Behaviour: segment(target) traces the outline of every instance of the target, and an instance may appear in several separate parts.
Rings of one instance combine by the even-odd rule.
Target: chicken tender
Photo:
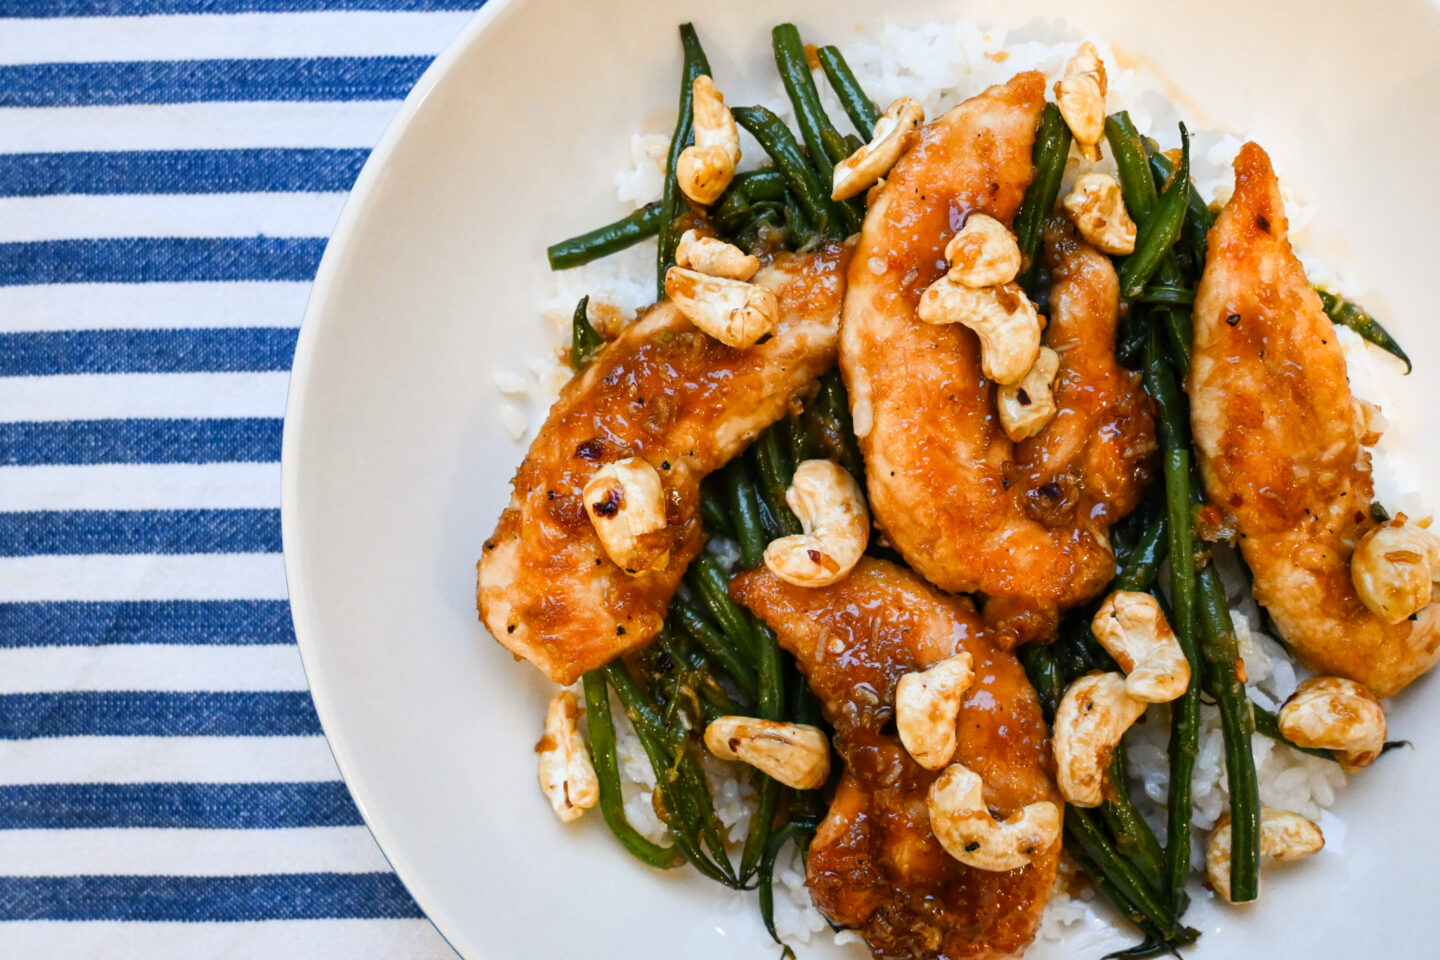
[[[1033,690],[1016,658],[993,645],[969,598],[941,595],[913,573],[885,561],[865,557],[846,580],[825,588],[801,588],[784,583],[761,567],[733,580],[730,592],[775,630],[782,645],[794,655],[836,732],[834,743],[846,766],[830,810],[810,846],[806,879],[817,907],[835,923],[858,930],[879,958],[997,958],[1017,955],[1033,940],[1054,882],[1060,850],[1059,841],[1023,869],[991,873],[970,867],[947,854],[931,831],[925,795],[939,773],[925,770],[905,751],[894,728],[895,689],[900,677],[965,651],[972,656],[975,681],[965,696],[957,722],[958,744],[954,759],[983,777],[986,803],[1002,818],[1040,799],[1063,804],[1050,774],[1049,735]]]
[[[981,212],[1009,225],[1032,178],[1031,149],[1046,87],[1042,75],[1027,72],[960,105],[923,129],[919,142],[896,166],[871,206],[850,271],[841,338],[841,366],[850,392],[854,421],[867,461],[867,481],[873,514],[889,542],[929,581],[950,592],[982,592],[1002,642],[1010,644],[1049,632],[1059,610],[1094,598],[1114,573],[1107,528],[1132,508],[1149,480],[1154,438],[1148,403],[1134,378],[1112,359],[1119,287],[1109,261],[1058,225],[1051,228],[1046,255],[1055,277],[1048,343],[1061,354],[1056,417],[1040,434],[1017,445],[1004,434],[996,409],[996,388],[981,372],[979,339],[960,324],[930,325],[916,319],[920,294],[946,270],[943,249],[971,212]]]
[[[746,350],[732,348],[699,331],[668,301],[654,307],[598,354],[588,367],[566,385],[513,480],[513,495],[478,563],[478,603],[481,617],[496,639],[518,657],[527,658],[557,683],[565,684],[620,655],[645,646],[659,632],[669,602],[684,571],[704,543],[699,514],[700,480],[730,459],[809,392],[835,358],[846,249],[834,244],[812,254],[781,257],[754,279],[779,295],[780,319],[773,336]],[[582,494],[587,481],[606,463],[638,456],[659,472],[665,503],[665,528],[647,535],[648,554],[669,558],[655,568],[632,576],[609,559],[588,516]]]
[[[1440,659],[1440,605],[1432,603],[1401,624],[1387,625],[1361,603],[1351,582],[1350,559],[1356,543],[1374,524],[1369,511],[1373,493],[1369,454],[1361,444],[1367,427],[1349,387],[1345,362],[1332,326],[1287,239],[1288,225],[1279,186],[1266,153],[1253,142],[1243,147],[1235,163],[1236,189],[1209,234],[1207,261],[1194,308],[1195,340],[1189,387],[1193,430],[1207,497],[1237,519],[1241,550],[1254,575],[1254,595],[1269,611],[1295,656],[1316,673],[1344,676],[1367,685],[1377,696],[1394,695]]]

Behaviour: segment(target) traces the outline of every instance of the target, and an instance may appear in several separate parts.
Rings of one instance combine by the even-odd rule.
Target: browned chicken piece
[[[1288,225],[1279,186],[1266,153],[1253,142],[1244,146],[1235,162],[1236,190],[1209,233],[1207,262],[1194,307],[1195,341],[1189,386],[1193,430],[1206,492],[1213,503],[1235,515],[1242,552],[1254,575],[1254,592],[1297,657],[1313,671],[1356,679],[1379,696],[1393,695],[1435,664],[1440,655],[1440,605],[1432,603],[1409,620],[1390,626],[1366,609],[1353,588],[1349,561],[1357,541],[1374,525],[1369,512],[1373,492],[1369,455],[1361,443],[1368,429],[1349,388],[1345,361],[1332,326],[1287,239]]]
[[[970,213],[979,211],[1009,225],[1033,176],[1030,150],[1046,87],[1041,74],[1025,73],[966,102],[924,128],[918,144],[900,160],[872,204],[851,266],[841,339],[841,363],[866,464],[871,508],[888,541],[928,580],[947,591],[985,593],[987,615],[1007,645],[1049,632],[1058,610],[1095,597],[1114,573],[1107,528],[1133,507],[1147,483],[1155,436],[1147,402],[1135,379],[1113,360],[1113,338],[1119,302],[1117,282],[1109,261],[1059,227],[1052,228],[1047,256],[1055,277],[1048,341],[1061,356],[1057,417],[1040,435],[1016,445],[1006,436],[996,412],[995,385],[981,374],[979,339],[960,324],[929,325],[915,316],[920,294],[945,271],[944,248]]]
[[[1063,804],[1051,777],[1048,733],[1034,692],[1016,658],[992,643],[969,598],[942,595],[913,573],[887,562],[866,557],[844,581],[821,589],[787,585],[761,567],[734,579],[730,592],[774,629],[782,645],[795,655],[836,734],[834,743],[846,766],[830,810],[811,844],[806,878],[817,907],[835,923],[858,930],[878,958],[935,958],[983,960],[1018,955],[1033,939],[1054,883],[1060,850],[1059,841],[1023,869],[991,873],[970,867],[947,854],[931,831],[925,795],[938,773],[925,770],[908,755],[894,729],[895,688],[901,676],[966,651],[973,657],[974,683],[966,694],[957,722],[958,744],[954,758],[984,779],[986,803],[1000,819],[1037,800]]]
[[[606,348],[563,389],[513,481],[513,495],[478,563],[478,603],[482,619],[498,641],[517,656],[528,659],[558,683],[565,684],[620,655],[645,646],[659,632],[669,602],[684,571],[704,543],[698,507],[701,478],[729,460],[810,391],[835,358],[846,249],[833,244],[813,254],[781,257],[754,278],[779,294],[780,318],[773,336],[744,351],[730,347],[699,331],[668,301],[654,307]],[[642,458],[658,471],[666,503],[666,526],[647,543],[651,555],[669,555],[659,568],[632,576],[610,560],[587,514],[581,491],[603,465],[633,457]]]

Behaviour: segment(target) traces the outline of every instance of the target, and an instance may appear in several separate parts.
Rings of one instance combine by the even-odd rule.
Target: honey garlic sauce
[[[484,549],[478,568],[478,601],[482,617],[498,641],[563,684],[625,652],[644,646],[657,634],[681,574],[704,542],[699,516],[699,483],[815,388],[816,378],[834,362],[848,248],[836,243],[807,255],[779,255],[755,280],[777,290],[781,316],[774,335],[745,350],[729,347],[698,330],[669,302],[656,305],[604,349],[563,390],[514,479],[512,500]],[[583,486],[603,465],[629,457],[641,457],[659,472],[666,502],[666,525],[646,547],[671,552],[665,567],[636,576],[618,568],[606,555],[584,509]]]
[[[964,651],[972,656],[975,681],[965,696],[957,722],[957,760],[985,779],[987,803],[1001,818],[1036,800],[1061,802],[1051,776],[1048,734],[1036,697],[1015,657],[993,645],[969,599],[940,594],[909,570],[868,557],[842,582],[820,589],[793,587],[760,568],[734,579],[731,593],[775,630],[782,646],[792,652],[836,731],[835,746],[846,765],[832,807],[811,845],[806,877],[817,905],[834,922],[858,929],[878,957],[990,958],[1013,955],[1032,940],[1056,874],[1059,844],[1024,869],[996,874],[968,867],[946,854],[932,833],[924,797],[938,773],[922,769],[902,747],[894,728],[894,689],[901,676]]]

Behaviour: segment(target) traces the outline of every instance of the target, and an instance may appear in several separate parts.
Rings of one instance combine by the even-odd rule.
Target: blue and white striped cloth
[[[343,785],[321,733],[295,647],[280,551],[278,459],[289,364],[313,274],[351,182],[411,84],[484,0],[0,0],[0,958],[346,958],[454,958],[382,858]]]

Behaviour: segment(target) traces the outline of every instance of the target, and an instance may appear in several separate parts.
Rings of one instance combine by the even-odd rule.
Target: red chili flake
[[[577,447],[575,452],[575,456],[581,459],[592,462],[598,461],[602,456],[604,452],[604,447],[602,442],[596,439],[590,439],[580,443]]]
[[[822,559],[820,552],[814,549],[808,549],[807,554],[813,563],[820,564]]]

